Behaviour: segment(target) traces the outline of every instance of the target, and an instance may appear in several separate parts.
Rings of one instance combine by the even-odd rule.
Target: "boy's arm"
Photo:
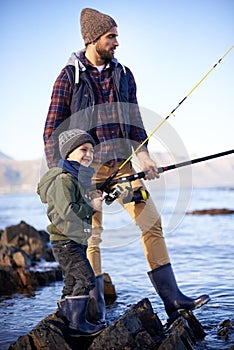
[[[56,180],[54,195],[54,205],[62,220],[67,221],[76,221],[80,219],[82,220],[89,217],[93,214],[93,210],[92,206],[87,203],[83,203],[83,201],[78,201],[77,198],[82,198],[80,192],[77,193],[79,190],[74,182],[70,178],[70,182],[66,177],[66,181],[63,176],[59,176]]]

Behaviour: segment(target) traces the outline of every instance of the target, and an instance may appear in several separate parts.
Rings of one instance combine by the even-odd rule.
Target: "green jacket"
[[[91,236],[93,208],[89,204],[89,196],[85,190],[74,176],[66,172],[61,168],[55,167],[57,168],[52,168],[46,173],[44,175],[38,185],[37,191],[43,203],[47,203],[47,215],[51,223],[47,228],[50,234],[50,240],[53,241],[70,239],[87,246],[87,239]]]

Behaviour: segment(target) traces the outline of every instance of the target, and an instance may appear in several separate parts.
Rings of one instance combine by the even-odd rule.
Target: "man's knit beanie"
[[[81,31],[85,44],[88,44],[94,41],[104,34],[113,27],[117,27],[115,20],[108,15],[102,13],[94,9],[88,8],[84,8],[81,12],[80,19]]]
[[[74,149],[80,146],[85,143],[90,143],[94,146],[95,146],[95,142],[91,135],[84,131],[79,129],[73,129],[62,132],[59,136],[59,147],[60,153],[62,158],[66,158]]]

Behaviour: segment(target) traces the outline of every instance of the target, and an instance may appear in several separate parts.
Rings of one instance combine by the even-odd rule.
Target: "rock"
[[[148,299],[144,299],[137,304],[133,306],[122,316],[116,321],[108,327],[98,336],[94,340],[89,348],[90,350],[115,349],[153,349],[156,345],[160,343],[161,336],[163,336],[163,327],[159,319],[156,314],[154,314],[152,307]]]
[[[166,339],[162,343],[157,350],[179,349],[183,350],[187,349],[191,350],[195,348],[196,341],[204,339],[205,333],[201,325],[191,311],[186,311],[181,312],[181,317],[174,321],[172,325],[169,327]]]
[[[33,227],[22,221],[17,225],[6,227],[4,231],[0,231],[0,277],[1,281],[0,286],[0,294],[9,294],[26,289],[29,290],[35,289],[39,286],[44,286],[55,281],[61,281],[63,278],[61,270],[55,261],[53,255],[52,250],[49,245],[49,234],[44,231],[38,231]],[[113,303],[117,296],[114,285],[112,283],[110,276],[106,273],[104,273],[104,291],[106,303],[107,304]],[[97,313],[97,309],[95,305],[91,305],[91,317],[96,317]]]
[[[0,294],[10,294],[20,289],[24,287],[21,285],[21,281],[19,276],[16,270],[15,270],[10,266],[0,267],[0,282],[1,280],[0,287]]]
[[[0,246],[0,266],[4,266],[21,267],[28,268],[31,266],[32,262],[28,255],[22,249],[11,246]]]
[[[116,300],[117,296],[116,289],[115,291],[115,286],[114,286],[110,277],[108,273],[104,273],[103,275],[104,283],[104,291],[105,301],[107,305],[111,304]]]
[[[22,221],[18,225],[14,225],[6,228],[1,232],[0,239],[0,275],[1,279],[0,290],[0,294],[10,294],[17,291],[26,290],[24,289],[31,290],[43,285],[43,286],[53,281],[62,280],[62,273],[52,254],[52,250],[49,246],[49,235],[44,231],[37,231],[36,229]],[[48,261],[46,266],[41,262]]]
[[[219,323],[218,327],[217,328],[217,332],[218,336],[219,336],[225,340],[226,340],[233,329],[233,327],[231,321],[228,319],[225,320]]]
[[[31,265],[31,261],[28,257],[24,252],[25,251],[21,251],[17,250],[19,251],[14,252],[13,257],[12,257],[14,262],[17,267],[29,268]]]
[[[20,287],[23,289],[27,289],[31,290],[34,289],[40,285],[36,278],[35,279],[35,275],[30,272],[29,270],[25,269],[17,269],[17,273],[19,277],[20,281]]]
[[[196,341],[204,338],[205,334],[201,325],[191,311],[182,313],[180,317],[172,323],[170,327],[165,330],[159,318],[153,311],[150,301],[146,298],[131,307],[120,317],[94,338],[90,337],[74,338],[67,336],[68,326],[65,320],[61,318],[58,311],[48,316],[43,320],[31,331],[26,335],[19,337],[17,341],[10,346],[8,350],[37,350],[41,349],[50,350],[54,349],[75,350],[79,349],[86,350],[124,350],[122,349],[131,350],[146,350],[153,349],[166,350],[173,349],[190,350],[195,348]]]
[[[185,214],[194,215],[219,215],[234,214],[234,210],[223,208],[219,209],[210,209],[196,210],[190,211]]]
[[[32,260],[41,259],[48,260],[50,253],[48,256],[48,251],[49,235],[44,231],[38,231],[33,227],[29,225],[22,220],[18,225],[13,225],[5,228],[5,229],[2,233],[1,238],[1,242],[2,246],[14,247],[22,249]]]
[[[15,343],[10,346],[8,350],[20,350],[24,349],[27,350],[31,349],[35,350],[43,349],[47,350],[58,349],[69,350],[71,349],[64,335],[66,333],[67,329],[64,321],[58,316],[58,312],[50,315],[43,320],[30,332],[26,335],[19,337]]]
[[[20,268],[14,268],[10,266],[2,266],[0,269],[0,281],[1,279],[0,288],[0,294],[9,295],[15,292],[22,292],[26,290],[33,290],[38,287],[47,285],[52,282],[62,280],[62,272],[58,267],[54,268],[53,267],[45,271],[31,271],[30,269]]]

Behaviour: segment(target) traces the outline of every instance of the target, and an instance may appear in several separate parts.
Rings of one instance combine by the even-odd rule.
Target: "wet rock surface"
[[[58,280],[62,280],[62,273],[57,263],[55,262],[49,242],[49,236],[47,232],[43,231],[38,231],[34,228],[23,221],[22,221],[17,225],[13,225],[5,228],[0,234],[0,294],[6,294],[8,295],[15,292],[26,290],[33,290],[39,286],[43,286]]]
[[[68,349],[104,349],[108,350],[113,349],[157,349],[161,350],[174,349],[196,349],[196,344],[206,336],[204,329],[192,312],[184,311],[179,318],[169,326],[163,326],[157,315],[153,310],[148,299],[144,299],[132,306],[121,316],[113,322],[95,338],[74,338],[68,337],[68,324],[61,317],[58,311],[46,317],[32,329],[29,333],[18,338],[16,342],[10,346],[9,350],[21,349],[30,350],[43,349],[47,350]],[[49,243],[49,235],[44,231],[38,231],[24,222],[20,222],[20,224],[12,226],[0,232],[0,293],[8,295],[17,291],[23,291],[36,288],[54,281],[62,279],[62,274],[53,257]],[[225,341],[233,338],[234,332],[231,321],[227,319],[219,324],[217,328],[217,337]],[[108,306],[117,298],[115,288],[108,273],[104,273],[105,299]],[[93,299],[90,299],[87,318],[91,321],[98,318],[96,305]],[[234,350],[234,345],[227,349]]]
[[[124,314],[111,324],[95,337],[84,337],[76,338],[68,337],[68,326],[65,321],[60,316],[58,311],[48,316],[43,320],[28,334],[20,337],[16,342],[9,347],[9,350],[18,350],[25,349],[29,350],[50,349],[68,349],[70,350],[81,349],[98,350],[109,349],[124,350],[137,349],[141,350],[148,349],[157,349],[161,350],[174,349],[194,349],[197,341],[205,338],[205,333],[203,328],[192,312],[183,312],[180,317],[173,322],[168,328],[164,327],[157,315],[153,310],[150,301],[146,298],[129,308]]]
[[[38,231],[33,227],[22,221],[17,225],[12,225],[0,231],[0,294],[7,295],[17,292],[28,290],[33,290],[40,286],[45,286],[52,282],[59,281],[63,279],[62,273],[53,256],[52,250],[50,246],[49,235],[46,231]],[[104,290],[106,303],[109,304],[115,300],[117,296],[114,286],[108,273],[104,273]],[[91,307],[90,312],[94,315],[93,307]]]

